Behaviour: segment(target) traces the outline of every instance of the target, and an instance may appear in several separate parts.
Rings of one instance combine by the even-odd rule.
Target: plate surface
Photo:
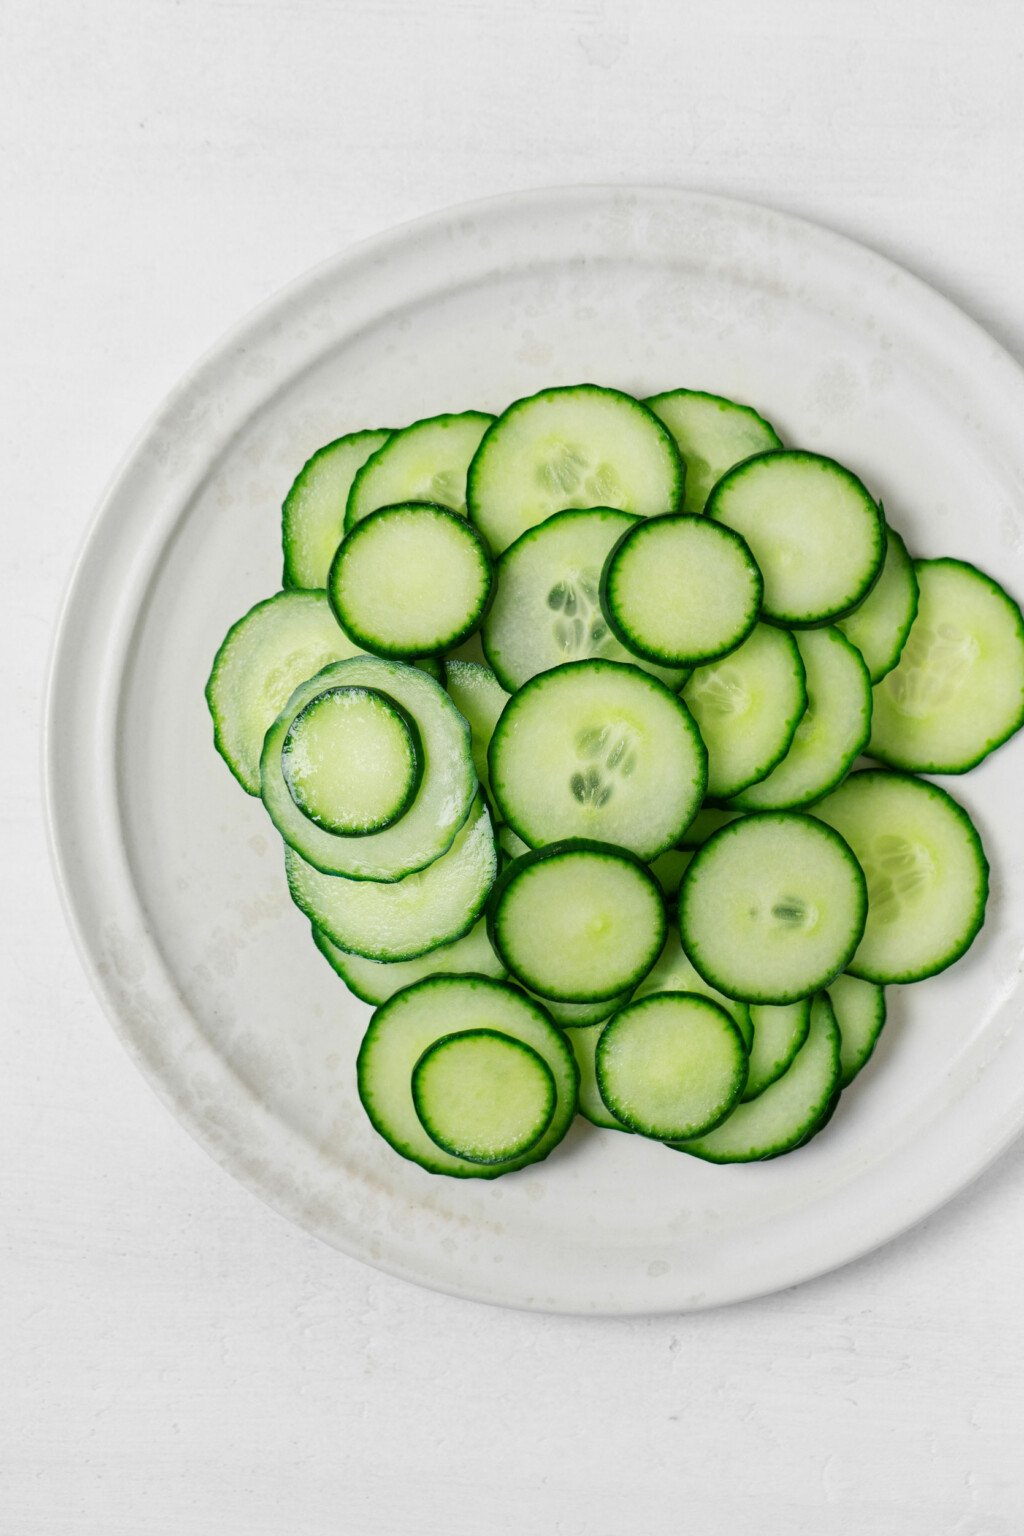
[[[1024,596],[1024,374],[985,333],[921,282],[863,248],[808,224],[749,205],[672,190],[591,188],[520,195],[441,213],[361,246],[312,273],[245,322],[185,380],[142,434],[98,514],[69,591],[51,675],[46,763],[51,830],[63,893],[87,966],[126,1046],[163,1099],[215,1158],[280,1211],[349,1254],[416,1282],[492,1303],[577,1312],[650,1312],[708,1307],[790,1285],[851,1259],[901,1231],[951,1196],[1003,1148],[1024,1119],[1024,1031],[1019,1026],[1024,897],[1020,746],[1010,745],[951,788],[976,817],[994,869],[989,921],[967,959],[941,978],[890,992],[890,1021],[872,1061],[823,1136],[796,1154],[761,1166],[713,1168],[634,1138],[577,1127],[547,1163],[495,1184],[437,1180],[397,1157],[373,1134],[355,1099],[353,1061],[368,1009],[349,996],[316,951],[286,889],[280,845],[258,801],[244,797],[213,750],[203,688],[214,651],[232,620],[280,584],[279,505],[295,473],[314,448],[345,431],[471,407],[493,410],[544,385],[596,380],[642,395],[686,384],[757,404],[790,443],[833,454],[861,473],[915,553],[971,558]]]

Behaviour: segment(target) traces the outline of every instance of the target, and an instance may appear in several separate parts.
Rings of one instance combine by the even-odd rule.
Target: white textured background
[[[290,1228],[221,1174],[164,1113],[121,1052],[88,989],[64,929],[43,851],[35,749],[44,665],[58,599],[93,504],[136,427],[198,353],[257,300],[346,243],[436,206],[501,191],[582,180],[657,180],[745,196],[819,219],[895,257],[942,288],[1024,360],[1024,10],[1018,0],[713,1],[647,0],[2,0],[0,17],[0,416],[4,538],[0,564],[0,966],[0,1531],[3,1536],[322,1536],[600,1536],[697,1532],[704,1536],[1019,1536],[1024,1526],[1020,1273],[1024,1255],[1024,1143],[937,1217],[874,1257],[795,1291],[719,1313],[648,1321],[581,1321],[503,1313],[429,1294],[366,1270]]]

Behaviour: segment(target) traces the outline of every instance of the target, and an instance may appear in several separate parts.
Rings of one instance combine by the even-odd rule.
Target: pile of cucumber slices
[[[356,1062],[360,1098],[374,1127],[395,1150],[433,1174],[491,1178],[545,1158],[579,1113],[596,1126],[634,1133],[715,1163],[760,1160],[795,1149],[819,1131],[871,1053],[886,1016],[883,987],[933,976],[964,954],[984,921],[989,866],[971,817],[946,790],[917,774],[963,774],[1010,737],[1024,721],[1024,628],[1019,607],[990,577],[958,559],[912,559],[873,496],[853,471],[817,453],[787,447],[756,410],[710,394],[678,389],[644,401],[590,384],[542,390],[495,417],[479,412],[434,417],[397,431],[359,431],[327,444],[303,466],[283,505],[284,589],[240,618],[219,648],[207,688],[217,747],[244,790],[260,797],[284,841],[288,886],[322,954],[355,995],[374,1007]]]

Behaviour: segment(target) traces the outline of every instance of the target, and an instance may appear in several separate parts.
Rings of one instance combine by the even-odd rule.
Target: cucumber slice
[[[681,1139],[704,1134],[725,1119],[739,1099],[747,1079],[747,1054],[745,1045],[729,1013],[707,998],[694,994],[673,992],[649,996],[614,1014],[602,1032],[596,1048],[596,1076],[601,1097],[615,1116],[632,1131],[657,1139]]]
[[[757,455],[732,469],[715,485],[707,504],[707,516],[726,523],[745,538],[764,577],[763,618],[790,627],[816,626],[846,614],[865,598],[880,573],[885,554],[885,527],[878,507],[856,475],[833,460],[804,451],[780,450]]]
[[[824,994],[812,1001],[809,1035],[788,1070],[753,1101],[738,1105],[721,1125],[703,1137],[673,1144],[676,1149],[713,1163],[737,1163],[769,1159],[796,1148],[822,1127],[839,1083],[840,1038],[832,1008]]]
[[[631,514],[606,508],[560,512],[527,531],[504,551],[496,567],[496,595],[482,627],[484,651],[503,686],[513,693],[535,675],[570,661],[595,658],[636,663],[676,691],[688,676],[687,670],[667,668],[637,660],[611,631],[599,604],[600,577],[607,557],[623,533],[642,521]]]
[[[378,654],[403,660],[440,652],[456,645],[478,626],[491,596],[492,572],[487,552],[475,531],[464,518],[438,505],[409,502],[377,510],[357,523],[340,544],[328,577],[328,596],[340,624],[353,641]]]
[[[600,586],[601,608],[611,629],[627,649],[643,659],[665,666],[699,666],[734,651],[754,628],[761,605],[764,581],[744,540],[723,524],[681,513],[642,520],[624,533],[606,559]]]
[[[766,777],[786,755],[808,706],[804,664],[795,638],[786,631],[759,623],[739,648],[723,660],[697,668],[681,694],[696,721],[709,753],[708,795],[727,799]]]
[[[573,841],[554,844],[514,860],[501,874],[488,905],[488,930],[492,945],[509,970],[533,992],[566,1003],[586,1003],[613,999],[636,986],[652,967],[665,940],[667,922],[660,888],[644,865],[625,851],[602,844]]]
[[[915,561],[920,606],[897,666],[876,686],[870,755],[892,766],[935,773],[965,773],[1014,734],[1024,721],[1024,623],[1019,606],[998,584],[966,562],[949,559]]]
[[[596,1047],[607,1020],[603,1019],[596,1023],[573,1029],[568,1038],[575,1055],[580,1075],[578,1103],[578,1112],[593,1125],[630,1134],[628,1127],[616,1118],[607,1107],[601,1097],[597,1082],[595,1059]]]
[[[473,761],[481,784],[485,790],[489,790],[487,752],[494,727],[509,697],[494,674],[488,667],[473,662],[451,659],[446,662],[446,687],[451,699],[470,728]]]
[[[490,784],[503,818],[532,846],[573,837],[585,837],[627,848],[648,859],[677,843],[698,808],[706,785],[707,753],[688,708],[660,682],[636,668],[606,661],[593,660],[566,664],[530,680],[507,704],[495,728],[489,751]]]
[[[348,498],[345,519],[346,531],[379,508],[408,502],[430,502],[464,515],[466,508],[466,473],[483,435],[494,418],[481,412],[472,411],[425,418],[393,434],[364,464],[354,478]]]
[[[611,999],[603,999],[593,1002],[579,1003],[567,1002],[534,994],[524,987],[524,990],[543,1006],[560,1027],[574,1032],[580,1028],[587,1028],[598,1022],[604,1022],[609,1016],[627,1003],[633,993],[629,989]]]
[[[713,394],[677,388],[649,398],[644,402],[665,424],[672,434],[686,469],[683,512],[701,514],[713,486],[733,466],[758,453],[783,447],[775,429],[752,408]]]
[[[292,899],[318,929],[347,952],[380,961],[410,960],[452,943],[473,928],[482,911],[497,871],[496,852],[488,813],[480,801],[448,851],[423,870],[391,883],[348,879],[319,872],[291,848],[286,848],[286,870]]]
[[[867,907],[865,876],[846,842],[829,827],[809,816],[788,811],[743,817],[717,833],[697,851],[683,879],[679,899],[681,945],[700,974],[720,990],[750,1002],[782,1004],[798,1000],[823,987],[848,965],[864,932]]]
[[[944,789],[906,774],[871,769],[853,774],[841,787],[814,807],[814,816],[837,830],[854,852],[866,875],[869,907],[863,939],[845,969],[860,978],[881,984],[916,981],[947,968],[967,950],[983,923],[988,891],[988,863],[978,834],[967,812]]]
[[[796,637],[806,677],[807,708],[797,725],[788,752],[766,777],[733,795],[731,804],[743,810],[777,810],[807,805],[821,797],[842,780],[867,742],[871,730],[872,693],[868,671],[858,651],[835,626],[797,633]]]
[[[738,819],[740,812],[709,805],[704,805],[697,813],[694,819],[684,832],[679,846],[684,849],[694,849],[700,846],[722,827]]]
[[[610,507],[646,516],[675,511],[682,496],[684,471],[672,437],[656,416],[637,400],[617,390],[586,384],[546,390],[511,404],[486,432],[470,468],[467,486],[469,515],[496,556],[527,530],[566,508]]]
[[[306,462],[288,493],[282,508],[282,539],[284,559],[283,585],[287,588],[324,589],[331,563],[344,532],[347,501],[354,478],[370,456],[387,441],[391,434],[386,430],[372,430],[348,434],[324,446]]]
[[[395,823],[407,811],[419,787],[423,765],[419,731],[411,717],[389,697],[375,689],[348,686],[330,688],[316,695],[291,721],[282,745],[282,773],[296,808],[326,832],[357,837],[379,831]]]
[[[360,650],[339,627],[323,592],[285,591],[259,603],[232,626],[217,652],[206,688],[206,698],[214,724],[214,744],[240,785],[251,795],[260,795],[260,758],[265,735],[297,686],[332,662],[361,654]]]
[[[651,861],[650,866],[651,872],[657,880],[666,896],[671,899],[676,896],[683,876],[691,860],[693,849],[673,848],[667,850]]]
[[[840,1086],[844,1088],[856,1077],[872,1054],[886,1019],[886,1004],[883,987],[844,973],[829,984],[828,995],[835,1013],[841,1036],[841,1073]]]
[[[428,1046],[413,1068],[411,1080],[412,1099],[419,1121],[432,1141],[447,1154],[481,1164],[501,1164],[530,1152],[551,1124],[558,1098],[555,1077],[543,1056],[522,1040],[491,1029],[477,1028],[446,1035]]]
[[[753,1040],[752,1012],[748,1004],[729,997],[707,982],[696,970],[682,948],[677,927],[673,925],[669,931],[661,953],[654,966],[635,991],[635,999],[657,993],[682,992],[705,996],[723,1008],[734,1021],[748,1050]]]
[[[837,621],[837,625],[863,656],[874,685],[897,665],[918,609],[918,584],[913,563],[899,534],[886,526],[886,555],[879,578],[862,603],[846,617]]]
[[[431,1173],[464,1178],[492,1178],[544,1159],[564,1136],[576,1113],[579,1073],[569,1043],[540,1007],[511,986],[481,977],[431,977],[405,989],[379,1008],[371,1020],[356,1060],[359,1097],[374,1128],[395,1151]],[[535,1050],[545,1061],[555,1080],[557,1098],[554,1113],[543,1135],[527,1152],[500,1165],[473,1162],[444,1151],[426,1133],[416,1112],[412,1094],[412,1073],[425,1051],[439,1039],[483,1026],[510,1036]]]
[[[743,1097],[747,1101],[758,1096],[787,1070],[807,1037],[810,1024],[811,1000],[806,998],[790,1004],[778,1006],[755,1004],[750,1009],[753,1032],[747,1082]]]
[[[491,947],[484,922],[481,918],[466,935],[450,944],[438,946],[422,956],[407,961],[379,962],[342,950],[324,933],[314,926],[312,931],[315,944],[324,957],[353,993],[364,1002],[376,1006],[386,1001],[400,990],[426,977],[441,974],[480,974],[500,981],[508,974]]]
[[[263,800],[269,815],[286,842],[308,863],[327,875],[344,875],[353,880],[395,881],[424,868],[449,848],[469,813],[477,792],[468,728],[443,689],[423,672],[396,662],[359,655],[326,668],[297,689],[266,735],[261,766]],[[319,827],[300,810],[291,795],[284,771],[283,748],[293,721],[316,698],[336,687],[363,687],[380,691],[400,706],[417,724],[425,769],[419,790],[402,818],[382,831],[359,837],[341,837]]]

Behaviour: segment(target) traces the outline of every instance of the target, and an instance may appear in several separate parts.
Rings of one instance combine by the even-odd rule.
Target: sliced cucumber
[[[1024,621],[1019,607],[998,584],[966,562],[949,559],[917,561],[914,567],[919,586],[919,608],[897,666],[876,687],[870,754],[891,766],[935,773],[965,773],[1016,732],[1024,721]]]
[[[918,584],[913,563],[899,534],[886,526],[886,555],[879,578],[862,603],[846,617],[837,621],[837,625],[863,656],[874,685],[897,664],[918,609]]]
[[[661,891],[645,865],[625,851],[602,844],[574,841],[554,844],[514,860],[501,874],[488,905],[488,932],[494,949],[512,973],[536,994],[571,1004],[613,999],[636,986],[653,965],[664,942],[667,924]]]
[[[775,429],[752,408],[712,394],[678,388],[649,398],[645,402],[665,424],[672,434],[686,469],[683,512],[701,514],[713,486],[733,466],[758,453],[783,447]]]
[[[485,1027],[445,1035],[427,1047],[412,1070],[411,1085],[413,1104],[422,1127],[435,1144],[450,1155],[481,1164],[501,1164],[523,1156],[536,1145],[550,1125],[556,1109],[558,1094],[555,1076],[544,1057],[523,1040]]]
[[[475,531],[464,518],[438,505],[410,502],[381,509],[360,520],[342,540],[328,577],[328,596],[340,625],[356,644],[383,656],[405,659],[439,653],[456,645],[478,626],[490,600],[493,576],[488,554]]]
[[[572,1003],[533,994],[560,1027],[574,1032],[581,1028],[587,1028],[598,1022],[604,1022],[609,1016],[627,1003],[632,994],[630,989],[613,998],[584,1003]]]
[[[780,1004],[797,1001],[824,986],[848,964],[864,932],[867,898],[864,874],[846,842],[820,821],[799,813],[777,812],[744,817],[722,829],[697,851],[683,879],[679,897],[681,944],[699,973],[722,992],[751,1002]]]
[[[396,702],[376,689],[347,686],[330,688],[316,695],[291,721],[282,744],[282,773],[296,808],[325,831],[341,835],[358,836],[380,831],[398,821],[409,807],[419,787],[422,774],[422,748],[416,723]]]
[[[706,785],[707,753],[688,708],[660,682],[638,669],[606,661],[594,660],[567,664],[532,679],[507,704],[494,731],[489,752],[490,786],[503,817],[531,847],[576,836],[617,844],[647,859],[677,843],[699,806]]]
[[[619,391],[587,384],[549,389],[511,404],[486,432],[470,468],[467,486],[469,515],[497,556],[524,532],[558,511],[575,507],[609,507],[648,516],[676,510],[682,494],[684,471],[671,435],[653,413],[635,399]]]
[[[670,929],[661,953],[656,963],[635,991],[636,999],[655,993],[678,992],[692,993],[707,997],[726,1010],[736,1025],[747,1048],[751,1046],[753,1035],[752,1012],[748,1004],[729,997],[707,982],[696,970],[682,948],[677,927],[673,925]]]
[[[886,1019],[886,1004],[883,987],[844,973],[829,984],[828,995],[833,1007],[841,1036],[841,1087],[845,1088],[856,1077],[872,1054]]]
[[[568,1037],[575,1055],[580,1075],[578,1106],[579,1114],[596,1126],[629,1134],[628,1127],[616,1118],[607,1107],[601,1097],[596,1078],[595,1056],[597,1044],[606,1022],[603,1018],[596,1023],[573,1029]]]
[[[262,796],[269,815],[287,843],[308,863],[328,875],[345,875],[351,880],[396,881],[430,864],[449,848],[467,817],[477,792],[468,728],[441,686],[419,669],[374,657],[359,656],[324,669],[297,689],[267,733],[261,762]],[[285,775],[283,749],[293,722],[314,699],[339,687],[369,688],[383,693],[416,722],[424,766],[423,780],[407,812],[382,831],[359,837],[339,836],[317,825],[295,804]]]
[[[535,675],[569,661],[593,658],[631,662],[652,673],[674,690],[684,682],[688,672],[640,661],[625,648],[609,627],[599,604],[600,576],[609,553],[625,531],[642,521],[631,514],[606,508],[560,512],[526,532],[505,550],[496,566],[496,595],[483,624],[482,635],[487,657],[503,685],[512,693]]]
[[[466,935],[450,944],[438,946],[426,954],[410,960],[394,962],[379,962],[342,950],[322,931],[313,926],[313,939],[321,953],[355,996],[373,1006],[379,1005],[404,988],[429,976],[444,974],[479,974],[498,980],[504,979],[507,972],[493,950],[487,935],[485,922],[481,919]]]
[[[799,632],[796,637],[804,667],[808,702],[806,710],[798,723],[786,755],[766,777],[733,795],[731,804],[743,810],[776,810],[809,805],[841,781],[867,742],[871,727],[872,693],[868,671],[858,651],[835,626]]]
[[[728,525],[745,538],[764,577],[764,618],[786,626],[801,627],[826,623],[849,612],[865,598],[880,573],[885,554],[885,528],[879,509],[857,476],[831,459],[803,451],[781,450],[757,455],[729,471],[715,486],[707,503],[707,515]]]
[[[603,568],[600,591],[601,607],[607,622],[627,650],[642,659],[663,666],[699,666],[734,651],[745,640],[757,621],[763,593],[763,580],[745,541],[725,525],[698,516],[679,514],[641,520],[623,534],[610,553]]]
[[[485,790],[489,789],[487,753],[494,727],[509,697],[494,674],[488,667],[471,662],[451,658],[446,663],[446,686],[450,697],[469,726],[471,737],[473,759],[480,782]]]
[[[359,521],[382,507],[413,501],[435,503],[464,515],[466,508],[466,474],[483,435],[494,418],[484,413],[472,411],[425,418],[392,435],[357,472],[348,497],[344,528],[350,529]]]
[[[745,1101],[755,1098],[780,1077],[788,1068],[806,1039],[810,1024],[811,1001],[806,998],[796,1002],[779,1006],[755,1004],[749,1008],[753,1029],[747,1082],[743,1097]]]
[[[265,735],[297,686],[332,662],[361,654],[361,650],[339,627],[323,592],[285,591],[259,603],[232,626],[217,652],[206,688],[206,699],[213,719],[215,746],[242,787],[253,796],[260,794],[260,758]]]
[[[820,1129],[839,1083],[840,1038],[832,1008],[823,993],[813,1000],[808,1037],[787,1071],[752,1101],[737,1105],[727,1119],[704,1137],[674,1144],[676,1149],[713,1163],[738,1163],[768,1159],[794,1149]]]
[[[543,1159],[552,1151],[568,1130],[576,1111],[579,1075],[570,1044],[541,1008],[511,986],[478,976],[428,978],[396,994],[373,1015],[356,1059],[359,1096],[374,1129],[399,1153],[431,1173],[466,1178],[492,1178]],[[483,1027],[511,1036],[540,1054],[550,1070],[557,1088],[554,1115],[539,1140],[517,1158],[498,1164],[474,1162],[442,1150],[423,1129],[412,1096],[412,1073],[425,1052],[440,1039]]]
[[[804,664],[795,638],[784,630],[759,623],[739,648],[721,660],[697,669],[681,693],[696,720],[709,753],[708,795],[726,799],[765,778],[786,754],[808,706]]]
[[[292,899],[318,929],[345,951],[377,961],[410,960],[454,942],[473,927],[481,913],[497,871],[497,858],[488,812],[479,802],[449,850],[425,869],[389,884],[322,874],[290,848],[286,848],[286,870]]]
[[[388,440],[391,432],[370,430],[349,434],[326,445],[308,460],[291,487],[282,508],[282,538],[284,558],[283,586],[292,588],[324,590],[332,560],[344,533],[347,501],[354,478],[370,456]]]
[[[682,849],[694,849],[702,845],[711,836],[722,827],[738,819],[740,812],[709,805],[704,805],[697,813],[694,819],[684,832],[679,845]]]
[[[869,907],[863,939],[846,967],[854,976],[881,984],[916,981],[947,968],[967,950],[983,923],[988,890],[988,863],[978,834],[967,812],[944,789],[906,774],[872,770],[855,773],[838,789],[814,807],[814,816],[836,829],[853,850],[866,875]]]

